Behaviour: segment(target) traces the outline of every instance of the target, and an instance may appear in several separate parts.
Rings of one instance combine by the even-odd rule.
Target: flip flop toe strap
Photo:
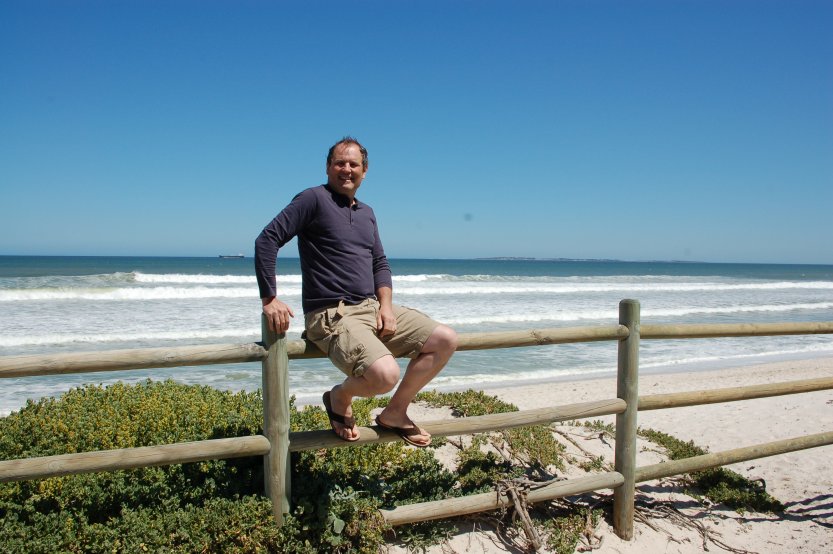
[[[420,428],[415,426],[408,428],[396,428],[396,432],[401,435],[409,436],[420,435],[424,434],[424,431]]]
[[[350,428],[354,427],[356,425],[356,421],[354,417],[350,416],[344,416],[331,411],[328,414],[329,419]]]
[[[356,423],[355,417],[347,416],[334,412],[331,405],[329,391],[323,395],[323,403],[328,416],[329,420],[336,422],[349,428],[355,427]]]

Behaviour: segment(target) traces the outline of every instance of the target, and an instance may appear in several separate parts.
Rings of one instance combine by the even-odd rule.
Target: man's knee
[[[386,355],[373,362],[365,371],[363,376],[374,390],[374,394],[381,394],[389,392],[395,387],[399,380],[400,374],[400,368],[394,357],[390,355]]]
[[[452,328],[441,324],[435,328],[425,345],[424,350],[449,353],[449,355],[457,349],[458,343],[458,335]]]

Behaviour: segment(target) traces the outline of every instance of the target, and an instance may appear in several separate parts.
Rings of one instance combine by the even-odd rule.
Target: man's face
[[[363,167],[361,151],[356,144],[340,144],[335,149],[330,163],[327,168],[328,183],[332,189],[341,194],[353,199],[366,173],[366,169]]]

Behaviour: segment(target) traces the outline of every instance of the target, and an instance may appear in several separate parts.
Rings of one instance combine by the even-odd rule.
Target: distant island
[[[474,260],[487,261],[530,261],[553,262],[573,262],[618,263],[676,263],[685,264],[696,263],[701,264],[710,262],[678,260],[637,260],[603,259],[591,258],[587,259],[565,258],[547,258],[525,257],[518,257],[504,256],[502,257],[483,257],[473,258]]]
[[[476,260],[484,260],[488,261],[499,260],[511,260],[530,261],[534,261],[538,258],[528,257],[484,257],[482,258],[473,258]]]

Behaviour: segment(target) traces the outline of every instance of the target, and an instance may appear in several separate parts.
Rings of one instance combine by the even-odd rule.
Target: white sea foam
[[[791,356],[833,354],[833,343],[818,343],[799,348],[789,348],[765,350],[751,353],[705,356],[691,356],[683,358],[670,360],[659,360],[652,362],[640,361],[640,367],[644,369],[672,366],[703,364],[711,364],[720,362],[728,365],[729,362],[760,358],[791,357]]]
[[[0,302],[47,300],[146,300],[200,298],[257,298],[259,293],[253,283],[251,287],[211,287],[203,286],[181,287],[85,288],[79,287],[36,288],[0,290]],[[535,286],[510,285],[500,286],[478,286],[460,284],[459,286],[438,288],[402,287],[396,289],[397,296],[426,296],[528,294],[581,294],[612,292],[632,293],[645,292],[711,292],[741,290],[775,290],[740,286],[689,287],[649,286],[629,288],[558,286],[539,285]],[[279,285],[279,296],[300,295],[300,287],[290,288]],[[781,290],[792,288],[799,289],[813,287],[783,286]]]
[[[136,332],[106,333],[81,333],[49,334],[29,336],[0,336],[0,347],[8,348],[36,346],[54,346],[72,344],[103,344],[119,342],[180,341],[215,339],[225,338],[230,340],[251,341],[259,340],[261,335],[261,328],[250,328],[248,329],[226,329]],[[290,330],[299,334],[302,328],[295,328]]]
[[[470,386],[481,389],[486,385],[499,385],[503,383],[552,379],[560,379],[579,376],[585,378],[598,375],[615,373],[615,364],[610,365],[601,364],[597,365],[588,365],[554,366],[535,370],[521,371],[498,371],[476,372],[461,376],[442,373],[432,381],[432,386],[441,387],[465,387]],[[818,344],[803,348],[763,351],[746,354],[721,355],[696,357],[640,363],[641,369],[678,368],[703,365],[727,367],[746,361],[765,361],[769,359],[789,357],[800,357],[814,355],[833,355],[833,345]],[[495,369],[500,369],[500,363],[496,362]]]
[[[205,284],[256,284],[256,276],[234,275],[188,274],[147,274],[139,272],[134,272],[126,275],[131,276],[133,281],[140,283],[182,283]],[[443,274],[420,274],[416,275],[393,275],[393,283],[409,283],[433,281],[442,281],[452,276]],[[276,280],[280,283],[289,283],[300,284],[303,278],[299,273],[291,275],[278,275]]]
[[[445,274],[418,274],[416,275],[393,275],[393,279],[394,283],[401,282],[401,283],[410,282],[421,282],[437,280],[443,280],[448,278],[449,276]]]
[[[139,272],[132,273],[134,282],[143,283],[173,283],[196,284],[255,284],[256,280],[254,276],[228,275],[179,274],[147,274]],[[300,283],[300,276],[292,276],[285,278],[281,278],[289,282],[295,282]]]
[[[216,287],[195,286],[191,287],[145,287],[123,288],[93,288],[67,287],[53,288],[0,290],[0,302],[81,300],[96,301],[126,301],[165,300],[211,298],[247,298],[258,299],[258,292],[256,286],[246,288],[236,287]],[[279,295],[300,295],[300,289],[279,288]]]
[[[833,290],[833,282],[791,282],[734,284],[726,283],[624,283],[580,283],[558,284],[525,281],[516,283],[509,282],[500,284],[471,282],[446,283],[442,286],[405,286],[396,290],[397,294],[414,295],[459,295],[482,294],[486,295],[507,294],[547,294],[604,293],[617,292],[628,293],[651,292],[709,292],[732,291],[769,291],[794,289],[799,290]]]
[[[553,311],[533,313],[528,312],[516,314],[488,314],[465,317],[452,317],[444,320],[448,325],[468,325],[514,323],[555,322],[568,322],[572,321],[618,319],[618,310],[615,306],[609,309],[574,311]],[[757,312],[780,312],[822,310],[833,309],[833,302],[773,305],[745,305],[710,307],[693,306],[680,308],[650,309],[641,310],[642,319],[649,317],[683,317],[688,315],[705,314],[722,314],[726,315]]]
[[[566,322],[584,320],[600,320],[618,317],[617,309],[581,312],[563,313],[537,313],[509,314],[484,315],[465,317],[458,317],[444,318],[444,323],[453,326],[458,325],[472,326],[486,324],[525,323],[552,322]]]
[[[743,270],[753,277],[735,275],[730,267],[724,275],[499,275],[477,274],[483,264],[472,262],[470,274],[460,276],[442,272],[467,266],[458,262],[447,265],[433,261],[406,275],[394,275],[394,300],[419,309],[465,333],[616,323],[620,298],[638,298],[642,306],[642,322],[663,323],[833,321],[833,278],[818,270],[804,280],[800,272],[775,268],[757,273],[755,268]],[[256,282],[252,275],[228,275],[226,265],[212,273],[193,274],[194,263],[166,263],[141,266],[161,269],[107,273],[107,264],[91,267],[95,274],[0,278],[0,356],[212,343],[242,343],[260,340],[260,306]],[[598,342],[535,348],[458,353],[439,377],[437,386],[464,386],[615,371],[616,352],[614,343]],[[675,341],[644,341],[641,356],[643,369],[682,368],[688,364],[715,365],[775,356],[831,355],[833,345],[830,335]],[[178,369],[175,374],[180,382],[207,383],[219,388],[254,389],[261,385],[257,366],[234,365]],[[26,398],[59,394],[68,387],[91,381],[90,377],[59,375],[34,382],[22,379],[0,390],[0,411],[7,413],[23,404]],[[326,360],[293,361],[289,379],[293,394],[320,398],[320,389],[333,384],[339,375]],[[296,339],[302,330],[301,275],[278,275],[278,294],[297,312],[289,330],[290,339]],[[170,377],[171,369],[120,373],[111,380]],[[108,383],[111,376],[94,377]],[[667,271],[685,271],[677,265]],[[712,271],[712,265],[697,271]]]
[[[643,317],[668,317],[673,316],[680,317],[688,315],[703,314],[732,314],[762,312],[779,312],[825,310],[833,308],[833,302],[817,302],[815,303],[787,304],[755,305],[735,305],[712,307],[695,307],[683,308],[647,309],[642,311]]]

